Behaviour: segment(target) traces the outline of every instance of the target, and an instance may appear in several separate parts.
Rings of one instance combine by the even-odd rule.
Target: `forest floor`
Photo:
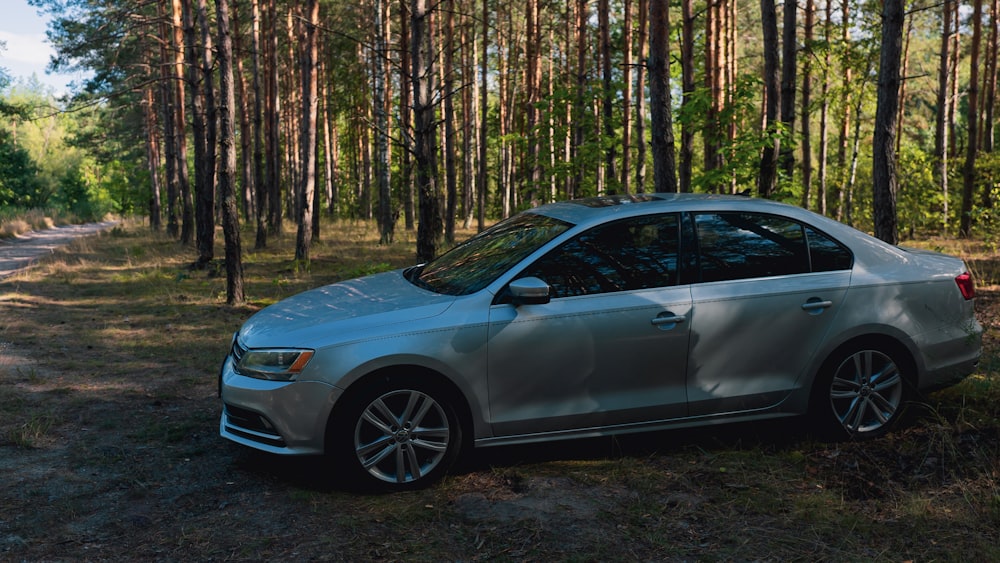
[[[125,560],[187,561],[240,560],[445,561],[501,560],[814,561],[1000,561],[1000,363],[997,330],[1000,325],[1000,258],[989,246],[956,247],[954,241],[926,241],[921,245],[958,251],[968,260],[980,281],[977,313],[986,330],[984,357],[978,372],[958,386],[930,395],[897,432],[871,443],[819,443],[787,421],[485,450],[473,453],[456,471],[428,490],[375,496],[343,489],[318,458],[278,458],[248,450],[218,438],[217,371],[235,329],[258,308],[306,288],[412,262],[412,241],[405,232],[394,245],[379,246],[373,225],[341,222],[316,246],[309,265],[290,265],[292,234],[270,242],[267,250],[247,252],[249,305],[226,307],[222,269],[190,270],[194,252],[136,225],[125,225],[54,252],[31,269],[0,280],[0,561]]]

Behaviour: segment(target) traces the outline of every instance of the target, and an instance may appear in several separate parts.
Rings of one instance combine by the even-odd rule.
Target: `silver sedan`
[[[820,433],[833,439],[877,437],[895,425],[908,398],[955,383],[975,370],[981,351],[981,328],[974,316],[974,283],[961,260],[942,254],[894,247],[832,220],[792,206],[737,196],[657,194],[593,198],[540,206],[499,223],[429,263],[321,287],[272,305],[252,316],[236,334],[221,372],[221,436],[244,445],[276,454],[325,454],[360,483],[395,489],[423,486],[441,477],[463,449],[805,415]]]

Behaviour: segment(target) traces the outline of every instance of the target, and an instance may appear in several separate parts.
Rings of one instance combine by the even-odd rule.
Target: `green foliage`
[[[37,176],[38,170],[27,151],[17,145],[14,141],[12,134],[8,131],[0,129],[0,205],[24,207],[28,208],[44,206],[48,203],[48,198],[40,188],[40,184]]]
[[[897,174],[899,189],[897,196],[897,214],[900,231],[904,238],[912,238],[918,233],[936,232],[941,228],[943,209],[943,195],[933,173],[935,167],[932,155],[913,144],[905,144],[901,146],[897,167]]]

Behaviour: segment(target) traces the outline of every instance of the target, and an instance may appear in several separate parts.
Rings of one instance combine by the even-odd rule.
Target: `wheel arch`
[[[348,404],[373,386],[390,383],[403,384],[409,379],[418,378],[421,384],[427,385],[444,394],[454,409],[461,428],[461,442],[460,451],[466,451],[474,444],[475,422],[467,396],[454,381],[437,370],[417,364],[398,364],[375,369],[357,378],[346,388],[332,408],[327,420],[324,439],[324,449],[329,452],[331,438],[334,434],[331,430],[346,409],[337,407],[339,405]]]

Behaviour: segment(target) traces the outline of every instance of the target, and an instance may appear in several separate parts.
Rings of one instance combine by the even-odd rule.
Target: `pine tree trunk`
[[[623,193],[631,194],[631,155],[632,151],[631,126],[631,103],[633,94],[632,71],[634,65],[632,37],[632,5],[631,0],[624,0],[623,9],[624,14],[623,29],[623,86],[624,90],[622,98],[622,168],[620,180]]]
[[[385,80],[386,74],[387,49],[386,24],[386,6],[384,0],[374,0],[373,7],[375,19],[374,23],[375,37],[373,60],[374,95],[373,106],[375,113],[375,143],[376,147],[375,170],[377,176],[378,204],[378,222],[380,234],[380,244],[388,244],[392,242],[394,233],[394,223],[392,209],[390,176],[389,172],[391,167],[388,136],[389,120],[387,113],[387,96]]]
[[[950,120],[949,109],[951,51],[952,37],[952,17],[954,0],[944,0],[942,7],[942,21],[941,48],[939,60],[935,129],[935,172],[943,203],[942,226],[947,231],[949,220],[948,204],[949,192],[948,185],[949,129],[948,124]]]
[[[681,40],[682,100],[680,105],[686,110],[690,107],[695,91],[694,42],[694,23],[693,0],[681,0],[682,21]],[[680,191],[689,193],[692,189],[692,171],[694,156],[694,140],[695,136],[692,123],[688,120],[684,120],[681,124],[681,132],[679,172]]]
[[[265,174],[264,145],[264,110],[265,88],[262,82],[262,66],[261,15],[259,0],[251,0],[251,31],[252,51],[251,55],[253,103],[252,118],[253,171],[256,207],[256,225],[255,250],[265,248],[267,244],[267,219],[269,207],[269,192]]]
[[[227,304],[238,305],[245,301],[244,283],[239,222],[235,188],[236,165],[235,114],[235,97],[234,92],[232,34],[230,29],[229,0],[216,0],[218,41],[218,60],[220,80],[219,89],[219,120],[221,156],[219,174],[219,183],[227,278]]]
[[[777,14],[774,0],[761,0],[762,26],[763,31],[765,103],[763,128],[773,137],[773,142],[764,146],[757,182],[758,193],[761,198],[769,198],[776,188],[778,158],[781,148],[781,139],[777,132],[776,126],[779,115],[780,97],[779,47],[777,27]]]
[[[982,0],[973,0],[973,9],[972,20],[973,32],[970,51],[970,74],[967,95],[968,114],[967,118],[968,136],[966,147],[966,159],[963,169],[963,188],[959,235],[964,238],[971,238],[973,200],[977,181],[976,162],[978,151],[979,95],[979,83],[980,47],[982,32]]]
[[[158,0],[158,12],[160,20],[159,31],[164,40],[159,43],[160,59],[160,96],[162,111],[161,119],[163,128],[164,150],[164,168],[166,179],[166,196],[167,234],[174,239],[178,236],[177,204],[179,189],[179,183],[177,163],[177,137],[175,131],[177,121],[175,115],[175,89],[174,58],[168,53],[168,40],[173,36],[169,23],[170,19],[166,0]]]
[[[421,261],[429,261],[436,257],[442,230],[442,220],[440,212],[437,176],[436,123],[433,101],[434,97],[434,57],[433,32],[430,25],[430,13],[427,0],[411,0],[411,34],[412,76],[414,100],[414,128],[416,171],[416,181],[419,197],[419,221],[417,233],[417,258]]]
[[[643,194],[646,190],[647,165],[646,116],[647,97],[645,93],[646,89],[646,60],[648,56],[648,0],[639,0],[638,10],[639,14],[638,37],[639,58],[640,64],[636,65],[636,115],[635,120],[637,152],[636,159],[636,172],[635,191]],[[683,190],[683,183],[680,188]]]
[[[797,0],[785,0],[784,7],[782,37],[782,62],[780,106],[781,110],[781,120],[784,125],[787,138],[791,138],[794,132],[795,112],[795,91],[797,67],[797,41],[796,36],[797,14]],[[795,162],[792,143],[784,143],[779,154],[779,165],[788,180],[793,179]]]
[[[489,34],[489,20],[488,0],[482,0],[482,34],[479,58],[480,58],[480,93],[479,109],[480,113],[479,124],[479,156],[477,178],[477,227],[479,231],[485,230],[485,207],[488,177],[487,170],[488,108],[488,70]]]
[[[812,65],[814,34],[815,0],[807,0],[805,8],[804,35],[805,50],[802,69],[801,114],[802,142],[802,207],[810,210],[812,194],[812,148],[811,137]]]
[[[896,174],[896,156],[894,139],[898,114],[900,71],[904,18],[903,0],[886,0],[883,5],[881,51],[878,79],[878,93],[873,144],[873,190],[874,234],[878,238],[891,244],[898,244],[898,234],[896,210],[897,179]]]
[[[650,84],[650,96],[652,147],[654,167],[654,183],[656,192],[678,192],[677,184],[671,111],[669,73],[669,3],[665,0],[652,0],[650,11],[650,53],[648,65]]]
[[[301,186],[298,191],[298,224],[295,259],[301,261],[309,261],[313,233],[312,229],[314,196],[316,186],[317,164],[316,159],[318,100],[318,77],[317,73],[318,53],[319,0],[308,0],[305,10],[305,20],[301,22],[304,38],[302,49],[301,78],[300,156],[301,162],[300,178]]]
[[[444,240],[449,247],[455,243],[455,227],[457,208],[457,165],[455,145],[456,125],[454,102],[455,95],[453,82],[454,70],[454,20],[455,4],[454,0],[446,0],[444,11],[444,19],[443,32],[444,37],[442,73],[443,99],[444,150],[446,193],[444,224]]]

